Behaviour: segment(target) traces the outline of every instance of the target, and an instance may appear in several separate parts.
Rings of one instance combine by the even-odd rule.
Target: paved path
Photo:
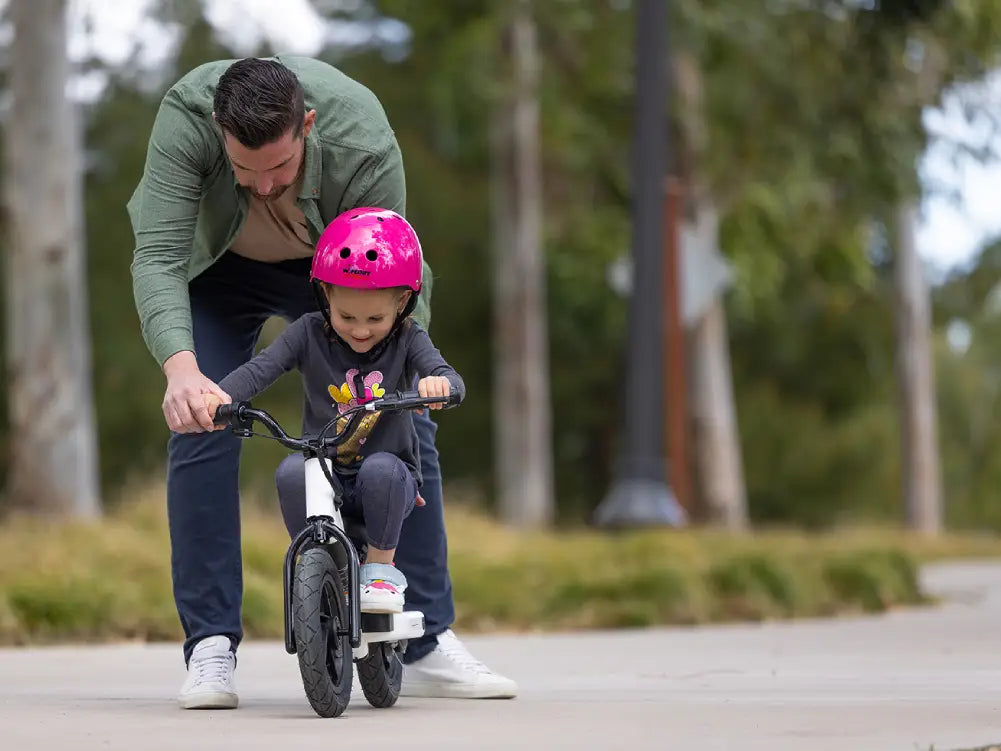
[[[237,675],[242,707],[236,712],[187,712],[176,709],[171,698],[183,679],[178,647],[167,645],[0,650],[0,749],[137,750],[281,749],[372,748],[399,749],[691,749],[887,751],[969,748],[1001,740],[1001,565],[968,563],[934,567],[925,572],[929,588],[953,598],[944,608],[893,613],[883,617],[759,625],[537,636],[503,636],[467,639],[477,656],[520,681],[521,695],[514,701],[454,701],[403,699],[391,710],[371,710],[359,692],[342,719],[324,721],[314,716],[303,698],[296,662],[278,643],[245,643]]]

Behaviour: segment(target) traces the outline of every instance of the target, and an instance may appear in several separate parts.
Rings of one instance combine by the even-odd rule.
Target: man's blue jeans
[[[187,661],[196,642],[210,635],[227,634],[236,648],[242,638],[241,606],[243,590],[238,482],[241,441],[226,430],[199,434],[171,434],[168,445],[167,500],[172,552],[172,573],[175,602],[185,634],[184,657]],[[189,285],[196,359],[203,374],[216,382],[252,357],[261,329],[270,316],[280,316],[290,321],[316,309],[316,302],[308,282],[310,259],[267,264],[228,253]],[[426,413],[414,416],[418,434],[425,506],[414,510],[404,522],[395,561],[407,579],[406,608],[425,613],[426,637],[409,643],[405,661],[412,662],[434,649],[435,636],[451,626],[455,615],[448,569],[440,470],[434,441],[437,426]]]

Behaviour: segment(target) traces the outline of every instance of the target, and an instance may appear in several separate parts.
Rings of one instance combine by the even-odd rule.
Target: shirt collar
[[[319,200],[322,169],[322,153],[315,125],[305,138],[304,166],[302,184],[298,197],[302,200]]]

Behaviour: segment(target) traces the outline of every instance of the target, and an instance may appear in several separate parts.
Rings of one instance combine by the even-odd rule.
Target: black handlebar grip
[[[213,419],[214,423],[218,425],[229,423],[233,414],[233,404],[220,404],[217,409]]]
[[[426,398],[421,396],[417,390],[413,391],[400,392],[399,396],[401,400],[419,402],[432,400],[431,404],[441,404],[445,407],[459,406],[460,402],[459,394],[455,391],[451,391],[446,401],[442,402],[440,397],[434,397]]]

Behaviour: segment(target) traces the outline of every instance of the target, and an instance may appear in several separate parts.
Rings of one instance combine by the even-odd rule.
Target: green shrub
[[[826,535],[773,531],[738,537],[710,531],[649,530],[611,534],[588,531],[526,534],[507,529],[452,502],[448,512],[450,559],[457,611],[456,627],[466,631],[613,628],[816,616],[850,612],[873,612],[927,601],[919,587],[917,568],[921,559],[969,553],[998,555],[1001,547],[994,538],[926,540],[892,532],[846,531]],[[93,524],[15,519],[0,527],[0,644],[127,639],[176,640],[182,637],[171,593],[170,551],[161,489]],[[249,511],[243,517],[244,594],[243,613],[246,634],[260,638],[281,638],[283,632],[282,563],[289,538],[276,514]]]

